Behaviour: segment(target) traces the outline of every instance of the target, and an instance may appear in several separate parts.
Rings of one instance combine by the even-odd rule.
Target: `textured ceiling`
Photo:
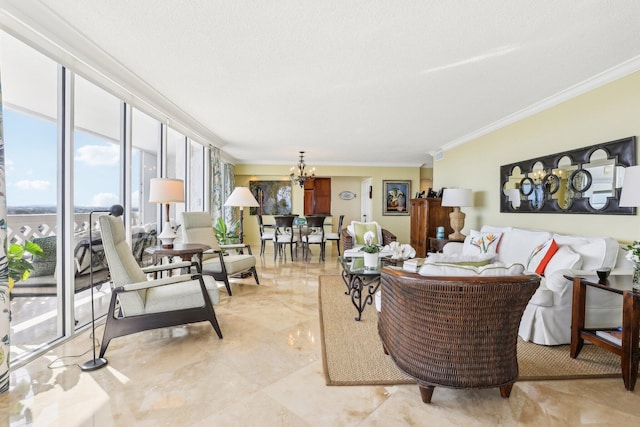
[[[422,165],[431,163],[430,153],[461,143],[509,117],[587,81],[640,55],[640,1],[568,0],[503,1],[301,0],[242,1],[232,0],[26,0],[9,2],[2,0],[0,5],[14,4],[7,8],[37,29],[49,26],[48,36],[73,54],[76,49],[83,61],[111,73],[104,55],[159,92],[172,108],[178,108],[221,139],[223,152],[242,163],[295,163],[298,150],[306,150],[308,164]],[[138,96],[145,97],[144,89],[132,85]],[[88,40],[94,46],[89,51],[81,45]],[[56,15],[56,28],[51,29],[52,15]]]

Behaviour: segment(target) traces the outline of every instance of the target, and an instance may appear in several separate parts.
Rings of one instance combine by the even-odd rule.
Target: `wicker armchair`
[[[385,268],[381,276],[382,303],[378,323],[378,328],[385,354],[389,354],[400,369],[417,380],[424,403],[430,403],[435,386],[466,389],[499,387],[502,398],[508,398],[512,387],[518,376],[517,349],[517,338],[518,326],[526,304],[539,286],[540,277],[532,275],[489,277],[431,277]]]
[[[345,251],[353,248],[354,244],[353,237],[348,234],[346,227],[342,229],[342,233],[343,251]],[[385,229],[381,229],[383,240],[383,246],[389,245],[392,242],[397,241],[396,235]]]

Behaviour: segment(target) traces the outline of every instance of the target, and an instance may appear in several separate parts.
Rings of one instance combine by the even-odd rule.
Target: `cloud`
[[[15,183],[15,187],[21,190],[29,190],[44,191],[51,190],[52,186],[50,181],[42,180],[20,180]]]
[[[91,202],[91,206],[98,207],[107,207],[119,203],[119,197],[112,193],[98,193],[93,196]]]
[[[104,165],[115,165],[119,164],[120,156],[120,147],[114,144],[110,144],[105,146],[89,145],[78,148],[75,160],[79,162],[83,162],[91,166]]]

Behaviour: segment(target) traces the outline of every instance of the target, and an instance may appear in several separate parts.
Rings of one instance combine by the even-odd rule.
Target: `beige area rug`
[[[384,354],[377,330],[377,317],[375,305],[366,306],[360,322],[354,321],[358,311],[352,304],[350,296],[345,294],[346,288],[341,277],[337,276],[320,276],[319,297],[320,320],[324,371],[327,385],[381,385],[408,384],[416,382],[398,369],[390,357]],[[549,347],[524,342],[519,339],[518,343],[519,381],[589,378],[604,378],[621,377],[619,357],[594,345],[585,345],[578,358],[570,359],[568,345]]]

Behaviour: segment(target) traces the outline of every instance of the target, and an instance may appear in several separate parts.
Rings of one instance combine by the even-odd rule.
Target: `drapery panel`
[[[213,147],[210,150],[211,179],[210,188],[210,210],[213,220],[216,221],[223,213],[223,184],[222,165],[220,157],[220,152],[219,148]]]
[[[0,282],[0,393],[8,391],[9,387],[9,359],[10,351],[9,347],[10,325],[10,305],[8,277],[7,240],[7,214],[6,191],[5,166],[5,151],[4,146],[2,96],[1,77],[0,79],[0,243]]]
[[[235,188],[235,165],[228,163],[224,163],[224,199],[226,200]],[[239,208],[227,207],[225,210],[225,220],[227,224],[234,224],[238,217],[237,212]]]

